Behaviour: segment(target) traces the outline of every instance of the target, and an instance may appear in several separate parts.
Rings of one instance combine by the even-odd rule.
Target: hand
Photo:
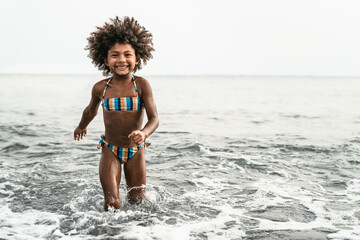
[[[85,137],[87,133],[87,128],[82,129],[78,127],[74,130],[74,140],[80,141],[79,140],[84,138],[82,137]]]
[[[134,132],[133,130],[129,136],[128,136],[132,141],[138,145],[142,144],[145,140],[146,139],[146,135],[143,131],[139,130],[134,130]]]

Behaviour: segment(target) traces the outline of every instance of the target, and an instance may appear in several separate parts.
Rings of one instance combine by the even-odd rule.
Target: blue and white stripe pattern
[[[104,145],[108,147],[114,154],[117,158],[121,164],[125,163],[133,157],[142,147],[142,145],[140,145],[133,147],[129,148],[123,147],[125,148],[120,147],[110,144],[106,141],[105,142],[105,137],[106,136],[102,135],[98,145],[97,148],[100,148],[104,146]],[[150,145],[150,143],[146,142],[144,142],[144,147],[146,147]]]
[[[104,89],[103,96],[103,100],[102,105],[104,110],[109,111],[132,111],[141,110],[141,100],[138,96],[138,91],[134,77],[132,75],[132,82],[133,82],[136,93],[136,97],[128,97],[110,98],[106,98],[105,100],[105,93],[108,87],[108,86],[112,79],[112,76],[109,80],[106,85]]]

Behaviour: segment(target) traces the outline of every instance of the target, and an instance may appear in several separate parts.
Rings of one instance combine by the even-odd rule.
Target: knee
[[[114,207],[112,208],[119,209],[120,207],[120,202],[119,198],[111,197],[110,197],[106,199],[105,202],[104,207],[105,211],[107,211],[109,207]]]

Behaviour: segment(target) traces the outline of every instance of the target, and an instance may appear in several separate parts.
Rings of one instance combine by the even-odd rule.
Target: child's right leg
[[[99,169],[100,181],[103,189],[104,195],[104,208],[106,212],[109,206],[118,209],[120,208],[119,189],[120,182],[121,176],[121,164],[114,155],[105,145],[102,149],[101,160],[100,159]]]

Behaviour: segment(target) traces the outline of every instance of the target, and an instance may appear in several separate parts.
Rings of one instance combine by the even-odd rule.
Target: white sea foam
[[[260,221],[258,229],[279,230],[308,230],[316,228],[322,228],[335,229],[339,226],[345,226],[348,230],[342,230],[338,233],[329,235],[330,239],[354,239],[358,240],[358,232],[360,232],[357,226],[359,226],[359,220],[353,216],[356,209],[350,210],[330,210],[329,212],[325,206],[327,199],[317,197],[316,199],[312,197],[310,192],[299,187],[293,186],[291,187],[287,185],[279,186],[273,184],[267,181],[260,181],[255,184],[260,190],[255,194],[255,198],[253,202],[251,202],[252,209],[264,209],[269,206],[274,206],[288,202],[291,199],[296,199],[303,205],[316,215],[316,218],[312,221],[307,223],[295,221],[290,219],[285,222],[278,222],[260,218],[255,218]],[[349,184],[348,191],[359,191],[357,187],[358,181],[353,181]],[[266,196],[270,192],[277,197],[273,199],[269,200]]]
[[[265,219],[261,219],[258,229],[277,230],[306,230],[323,227],[326,228],[333,228],[333,225],[328,223],[328,222],[320,220],[316,220],[309,223],[303,223],[291,220],[290,220],[286,222],[281,222],[273,221]]]
[[[222,160],[224,161],[221,161],[219,165],[216,166],[217,171],[218,170],[228,171],[230,167],[230,169],[239,170],[240,175],[241,174],[245,173],[245,169],[242,167],[238,165],[231,161],[226,160]]]
[[[7,239],[30,240],[45,239],[49,237],[55,229],[56,230],[59,226],[59,219],[61,216],[57,214],[38,211],[33,209],[20,212],[12,212],[10,208],[6,205],[2,205],[4,206],[0,206],[0,220],[1,224],[0,233],[0,238]]]
[[[167,225],[163,224],[163,223],[147,227],[134,226],[129,229],[128,232],[119,235],[120,238],[131,239],[145,240],[150,239],[160,239],[165,240],[169,239],[180,240],[193,239],[193,235],[204,233],[206,232],[208,239],[228,239],[234,236],[240,237],[246,235],[243,231],[238,228],[239,224],[236,217],[230,216],[240,214],[243,212],[234,212],[232,208],[228,206],[223,206],[218,209],[222,209],[221,213],[213,219],[206,219],[194,222],[182,223],[178,223],[175,225]],[[231,228],[226,228],[225,223],[233,221],[235,227]]]
[[[357,229],[356,232],[351,230],[341,230],[336,233],[334,233],[327,235],[327,238],[330,240],[360,240],[360,229]]]
[[[354,202],[359,201],[360,201],[360,179],[354,179],[348,182],[346,190],[347,190],[347,195],[349,199]]]

